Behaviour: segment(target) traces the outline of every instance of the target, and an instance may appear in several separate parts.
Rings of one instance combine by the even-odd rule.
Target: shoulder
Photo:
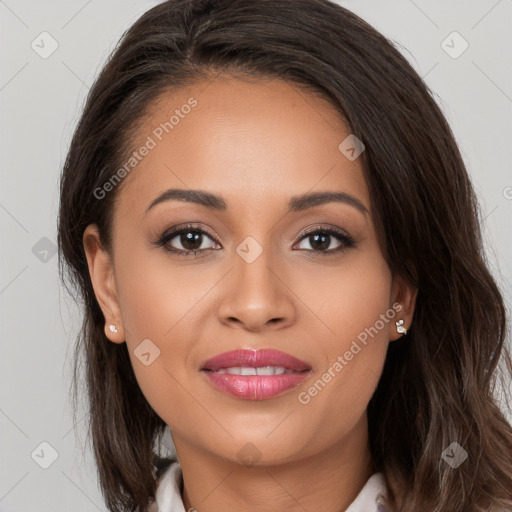
[[[154,475],[157,481],[157,487],[155,495],[155,499],[151,502],[148,512],[185,512],[181,496],[182,478],[181,467],[176,459],[160,459],[155,461],[155,468]]]
[[[164,458],[156,457],[154,462],[153,473],[157,486],[155,494],[155,498],[151,500],[147,508],[147,512],[185,512],[181,496],[182,477],[181,468],[176,458]],[[142,512],[140,508],[136,508],[135,512]]]
[[[345,512],[393,512],[387,508],[385,502],[388,494],[384,473],[378,472],[372,475],[367,481],[353,502],[348,507]]]

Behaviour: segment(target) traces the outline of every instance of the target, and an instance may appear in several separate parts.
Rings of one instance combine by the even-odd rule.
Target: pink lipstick
[[[262,400],[272,398],[298,386],[311,373],[311,365],[289,354],[273,349],[265,349],[257,350],[241,349],[220,354],[204,362],[201,366],[201,370],[212,384],[221,391],[241,399],[254,400]]]

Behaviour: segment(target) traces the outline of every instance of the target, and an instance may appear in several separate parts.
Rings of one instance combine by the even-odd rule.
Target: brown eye
[[[302,241],[306,241],[308,246],[304,247],[301,247],[301,249],[309,251],[327,254],[335,253],[351,247],[355,246],[354,240],[346,233],[333,228],[322,228],[306,233],[301,239]]]
[[[164,233],[156,243],[157,246],[162,246],[169,252],[176,253],[181,256],[193,255],[221,247],[203,230],[193,226],[186,226],[179,228],[174,228]]]
[[[179,241],[185,250],[196,250],[201,248],[202,242],[203,234],[196,232],[189,231],[181,234],[176,237]]]

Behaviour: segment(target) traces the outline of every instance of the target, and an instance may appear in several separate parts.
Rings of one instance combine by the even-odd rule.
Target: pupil
[[[313,243],[310,242],[313,249],[323,250],[327,250],[329,246],[330,236],[331,235],[325,235],[315,234],[311,236],[313,239]]]
[[[186,250],[194,250],[198,249],[201,245],[201,233],[195,233],[189,232],[184,235],[182,234],[181,238],[181,242],[183,246]]]

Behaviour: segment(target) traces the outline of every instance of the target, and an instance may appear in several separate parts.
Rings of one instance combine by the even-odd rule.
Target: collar
[[[150,512],[186,512],[181,497],[180,489],[182,478],[181,468],[179,462],[175,461],[161,474],[158,480],[157,488],[155,499],[151,505]],[[348,507],[345,512],[387,512],[383,500],[387,494],[386,484],[383,474],[379,472],[372,475],[365,484],[356,498]]]

